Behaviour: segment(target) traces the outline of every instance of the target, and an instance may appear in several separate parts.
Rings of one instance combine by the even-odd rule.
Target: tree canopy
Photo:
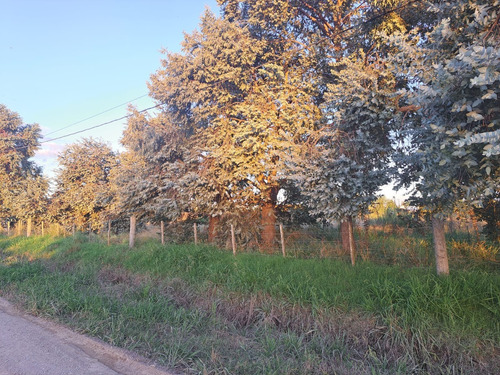
[[[65,222],[75,224],[79,227],[87,229],[90,225],[91,229],[99,229],[102,225],[103,221],[112,199],[110,195],[110,172],[116,165],[116,157],[114,152],[103,142],[90,138],[86,138],[77,143],[67,146],[58,157],[60,167],[56,179],[56,188],[53,198],[54,203],[58,206],[59,215]]]
[[[0,103],[0,217],[14,220],[23,219],[36,214],[40,214],[45,208],[46,197],[48,186],[47,181],[41,176],[41,169],[31,160],[39,146],[40,128],[37,124],[24,124],[20,116]]]

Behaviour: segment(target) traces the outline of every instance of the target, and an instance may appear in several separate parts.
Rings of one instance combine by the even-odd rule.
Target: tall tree
[[[60,215],[63,215],[81,228],[89,226],[94,230],[100,229],[104,222],[103,217],[110,206],[112,198],[110,191],[110,173],[116,164],[116,155],[106,143],[90,138],[86,138],[68,146],[58,155],[59,167],[56,178],[55,204],[59,205]]]
[[[211,217],[219,217],[224,213],[236,213],[251,209],[257,205],[262,207],[262,238],[264,247],[271,247],[275,234],[277,194],[286,177],[287,162],[298,155],[298,147],[315,127],[319,112],[311,94],[314,89],[307,71],[301,66],[300,56],[295,55],[292,48],[284,42],[280,44],[252,35],[248,28],[224,19],[219,19],[207,11],[202,19],[200,31],[186,36],[183,46],[183,54],[168,54],[163,63],[164,67],[152,76],[150,87],[153,97],[165,105],[165,110],[182,128],[193,129],[189,141],[190,150],[185,161],[191,164],[185,180],[193,210],[198,210]]]
[[[389,72],[384,70],[384,57],[387,53],[377,33],[391,33],[397,31],[406,31],[409,25],[416,22],[414,9],[422,4],[393,0],[340,1],[296,0],[262,0],[256,1],[220,0],[223,10],[229,19],[244,19],[254,33],[264,33],[268,38],[285,39],[292,45],[300,46],[301,54],[307,57],[309,71],[315,75],[316,92],[315,103],[322,104],[323,131],[315,137],[320,142],[311,149],[308,162],[302,165],[298,178],[309,197],[312,210],[330,221],[340,219],[344,247],[351,252],[354,261],[354,246],[352,226],[352,217],[358,213],[366,210],[370,202],[376,199],[376,191],[389,179],[390,133],[396,105],[389,99],[395,89],[395,83]]]
[[[401,182],[407,185],[414,182],[416,194],[413,201],[432,212],[437,271],[440,275],[449,273],[444,232],[443,219],[450,211],[455,201],[464,199],[477,205],[498,193],[500,184],[499,154],[500,122],[498,103],[500,74],[499,0],[479,0],[469,1],[461,0],[454,3],[443,2],[431,5],[438,21],[434,28],[422,38],[394,38],[401,53],[395,55],[394,69],[413,83],[411,90],[401,91],[401,95],[418,111],[414,117],[415,121],[408,122],[405,145],[413,151],[400,158],[400,166],[403,172]]]
[[[24,124],[20,116],[3,105],[0,105],[0,218],[24,219],[43,210],[43,204],[47,190],[47,183],[41,175],[41,169],[31,159],[39,146],[40,129],[37,124]]]
[[[311,210],[329,221],[336,220],[341,221],[343,247],[350,252],[352,264],[356,263],[353,227],[353,216],[367,212],[369,206],[376,198],[380,187],[388,182],[391,174],[390,156],[392,151],[390,131],[395,121],[395,108],[392,96],[394,92],[395,80],[391,73],[384,68],[380,61],[369,61],[362,53],[335,64],[332,70],[337,82],[326,85],[329,91],[325,94],[324,113],[328,121],[319,143],[312,149],[309,157],[304,162],[301,170],[304,192],[310,199]]]
[[[138,219],[146,218],[153,221],[172,220],[179,218],[182,207],[174,189],[175,183],[182,175],[171,166],[177,162],[182,162],[182,156],[185,139],[177,132],[177,128],[167,121],[166,116],[161,114],[152,118],[131,108],[131,115],[128,120],[128,125],[121,140],[126,150],[120,154],[120,161],[118,166],[112,171],[111,176],[114,198],[114,209],[117,215],[122,214],[133,215]]]

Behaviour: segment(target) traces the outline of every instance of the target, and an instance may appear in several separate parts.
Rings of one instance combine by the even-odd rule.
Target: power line
[[[78,134],[94,129],[122,120],[126,119],[132,116],[134,114],[130,114],[93,126],[71,133],[39,142],[39,144],[42,144],[50,142],[61,139]],[[164,104],[158,104],[156,105],[139,111],[136,113],[141,113],[149,111],[149,110],[157,108],[163,105]],[[12,147],[13,149],[18,150],[26,149],[30,146],[27,145],[26,146]]]
[[[123,106],[124,105],[142,98],[148,96],[148,94],[145,94],[138,97],[118,105],[91,116],[73,123],[48,133],[43,137],[45,137],[49,135],[54,134],[60,131],[64,130],[81,123],[101,115]]]
[[[57,140],[78,134],[94,129],[113,123],[130,117],[134,114],[129,114],[116,119],[105,122],[94,126],[83,129],[80,130],[72,133],[66,134],[65,135],[53,138],[40,142],[40,144],[51,142]],[[161,106],[163,104],[157,104],[157,105],[138,111],[138,113],[142,113]]]

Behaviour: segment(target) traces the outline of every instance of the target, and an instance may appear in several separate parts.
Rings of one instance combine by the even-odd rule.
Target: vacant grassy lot
[[[500,272],[490,262],[487,267],[478,262],[459,262],[468,266],[452,265],[451,277],[441,278],[435,276],[432,268],[402,267],[361,262],[354,267],[340,260],[287,258],[248,253],[233,257],[230,253],[206,246],[180,245],[163,246],[155,241],[144,241],[132,250],[121,244],[107,246],[80,236],[62,239],[47,237],[0,238],[0,295],[20,304],[30,312],[58,320],[80,331],[145,355],[163,364],[187,373],[214,374],[339,374],[475,373],[500,374]]]

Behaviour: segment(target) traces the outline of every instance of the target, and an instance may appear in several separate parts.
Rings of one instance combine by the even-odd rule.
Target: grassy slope
[[[390,267],[364,263],[354,267],[335,260],[295,259],[244,253],[234,258],[231,254],[208,247],[179,245],[164,247],[154,242],[145,242],[132,251],[121,245],[109,246],[86,241],[82,238],[57,240],[45,237],[0,239],[0,249],[3,260],[0,270],[0,293],[23,303],[30,311],[54,317],[92,335],[150,356],[161,363],[195,373],[342,373],[407,373],[415,370],[432,373],[442,373],[451,371],[494,373],[499,370],[500,323],[500,273],[479,270],[455,271],[447,278],[438,278],[428,269]]]

